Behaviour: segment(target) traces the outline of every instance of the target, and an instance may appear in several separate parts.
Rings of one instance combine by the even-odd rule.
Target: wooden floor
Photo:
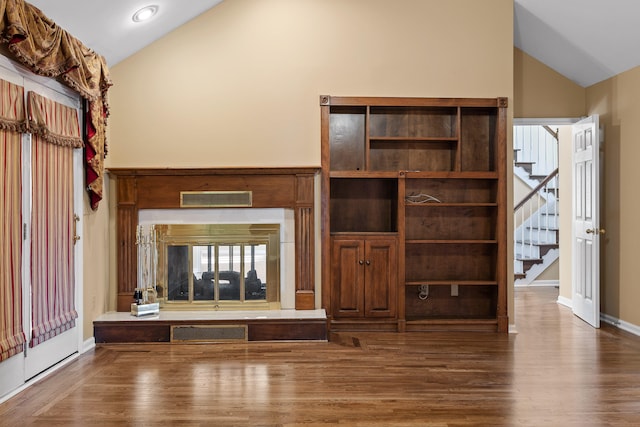
[[[557,290],[550,288],[516,289],[517,334],[476,333],[340,333],[327,343],[259,343],[180,345],[162,344],[115,344],[99,346],[1,405],[0,426],[40,425],[45,426],[171,425],[188,426],[587,426],[640,426],[640,339],[607,325],[596,331],[572,315],[570,310],[556,303]]]

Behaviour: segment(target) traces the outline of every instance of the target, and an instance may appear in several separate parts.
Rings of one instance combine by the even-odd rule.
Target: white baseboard
[[[21,385],[15,389],[8,393],[0,397],[0,404],[4,402],[18,394],[32,385],[45,378],[59,369],[74,361],[79,357],[79,353],[74,353],[46,370],[25,382]]]
[[[83,342],[82,347],[79,353],[75,353],[59,362],[18,387],[5,395],[0,396],[0,403],[4,402],[32,385],[42,379],[71,362],[77,359],[79,355],[91,350],[96,346],[94,337],[91,337]]]
[[[601,321],[605,322],[625,331],[633,334],[640,337],[640,326],[629,323],[609,315],[605,314],[601,314]]]
[[[539,286],[544,287],[542,286],[558,287],[559,285],[559,280],[535,280],[528,286]]]
[[[600,317],[601,321],[633,334],[640,337],[640,326],[629,323],[612,316],[602,313],[601,312]],[[572,309],[572,300],[566,297],[558,296],[557,303]]]
[[[558,296],[557,301],[557,303],[567,307],[572,308],[572,299],[561,296]]]
[[[557,280],[537,280],[529,283],[519,282],[521,283],[515,282],[513,286],[517,288],[522,287],[558,287],[559,285],[559,281]]]
[[[82,346],[81,353],[82,354],[88,351],[93,349],[96,346],[95,341],[95,337],[92,337],[84,341]]]

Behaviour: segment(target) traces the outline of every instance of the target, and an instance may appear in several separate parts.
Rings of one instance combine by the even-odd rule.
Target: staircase
[[[559,254],[559,198],[557,156],[557,134],[547,127],[541,126],[515,126],[514,131],[514,175],[519,178],[523,185],[520,184],[518,193],[523,197],[514,207],[514,272],[516,285],[530,284],[558,258]]]

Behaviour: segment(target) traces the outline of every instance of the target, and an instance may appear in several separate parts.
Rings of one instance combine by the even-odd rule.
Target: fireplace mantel
[[[180,192],[191,191],[252,191],[252,208],[284,208],[293,209],[295,213],[295,306],[297,310],[311,310],[315,308],[314,237],[314,179],[320,168],[241,168],[185,169],[152,168],[142,169],[112,168],[108,170],[109,175],[115,178],[117,201],[117,220],[116,239],[118,247],[117,254],[117,311],[129,311],[136,283],[137,259],[135,236],[140,209],[180,209]]]

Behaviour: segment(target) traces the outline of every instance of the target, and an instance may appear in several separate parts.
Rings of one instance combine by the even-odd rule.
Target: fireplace
[[[236,244],[238,236],[219,242],[194,239],[181,245],[166,246],[167,256],[170,250],[190,260],[191,269],[182,285],[171,284],[173,293],[170,298],[168,263],[160,273],[168,277],[163,290],[164,306],[183,307],[188,303],[192,308],[199,305],[207,310],[257,306],[286,309],[311,310],[321,307],[315,284],[315,249],[314,192],[318,168],[240,168],[236,169],[109,169],[109,175],[114,178],[117,191],[117,311],[129,311],[136,283],[137,267],[136,228],[151,225],[174,227],[167,239],[178,243],[175,235],[183,225],[196,225],[207,228],[217,225],[247,227],[248,223],[261,227],[267,224],[279,225],[279,261],[266,274],[276,274],[278,283],[273,290],[266,289],[253,300],[247,296],[247,288],[255,290],[257,271],[251,272],[251,241]],[[207,193],[234,193],[230,199],[234,204],[240,199],[243,207],[231,207],[223,204],[217,207],[207,206]],[[228,262],[239,251],[243,252],[244,265],[236,268]],[[206,266],[197,268],[194,280],[193,257],[196,252],[203,259]],[[267,249],[256,242],[253,252]],[[233,300],[229,299],[230,288],[235,292]],[[275,280],[264,276],[264,280],[268,284]],[[177,266],[171,274],[178,276]]]
[[[154,228],[157,254],[156,281],[158,297],[163,309],[216,310],[295,309],[295,244],[294,240],[295,224],[293,210],[280,208],[256,209],[227,209],[147,209],[139,211],[139,225],[145,229]]]

